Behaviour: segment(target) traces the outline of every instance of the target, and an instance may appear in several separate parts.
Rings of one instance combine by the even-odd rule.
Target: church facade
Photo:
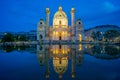
[[[40,19],[40,20],[37,25],[37,39],[39,42],[44,41],[48,42],[51,41],[75,41],[82,42],[80,41],[84,40],[84,29],[82,21],[79,19],[75,22],[75,16],[74,18],[75,14],[75,9],[73,8],[71,8],[71,26],[68,25],[68,19],[66,14],[62,9],[62,7],[59,7],[58,11],[54,14],[53,23],[53,24],[51,27],[49,24],[50,11],[49,8],[46,8],[46,19],[45,23],[43,19]]]

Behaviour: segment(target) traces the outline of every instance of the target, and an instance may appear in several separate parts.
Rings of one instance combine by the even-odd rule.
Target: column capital
[[[75,13],[75,9],[73,8],[71,8],[71,14],[74,14]]]
[[[46,8],[46,13],[49,14],[50,13],[50,9],[48,8]]]

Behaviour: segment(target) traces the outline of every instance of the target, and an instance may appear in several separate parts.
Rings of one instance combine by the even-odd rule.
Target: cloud
[[[118,10],[119,9],[118,6],[117,6],[110,2],[104,2],[103,5],[103,9],[107,12],[113,12]]]

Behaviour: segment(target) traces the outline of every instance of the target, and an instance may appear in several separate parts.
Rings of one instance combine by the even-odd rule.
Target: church
[[[37,40],[40,42],[45,41],[43,42],[47,42],[54,41],[52,42],[59,41],[67,41],[71,42],[72,41],[76,42],[80,42],[84,40],[84,29],[83,24],[81,20],[82,19],[77,19],[75,23],[75,9],[73,8],[71,8],[71,24],[69,27],[68,22],[68,18],[66,14],[63,10],[61,6],[57,9],[59,10],[54,14],[53,23],[53,25],[51,26],[49,25],[50,19],[49,20],[50,16],[50,9],[48,8],[46,8],[46,21],[45,21],[42,19],[41,18],[37,25]]]

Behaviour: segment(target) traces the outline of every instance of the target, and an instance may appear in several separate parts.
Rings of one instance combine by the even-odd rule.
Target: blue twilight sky
[[[73,6],[76,10],[75,16],[75,20],[78,20],[76,19],[81,18],[84,24],[85,29],[87,29],[93,27],[97,25],[109,24],[116,25],[120,26],[120,1],[118,0],[1,0],[0,3],[0,32],[8,31],[12,31],[16,32],[19,31],[23,31],[36,30],[36,25],[41,18],[43,18],[45,21],[45,8],[48,7],[50,8],[50,25],[52,25],[53,18],[54,14],[58,9],[59,6],[62,6],[63,9],[66,13],[68,17],[69,21],[69,26],[71,22],[70,18],[70,11]]]

